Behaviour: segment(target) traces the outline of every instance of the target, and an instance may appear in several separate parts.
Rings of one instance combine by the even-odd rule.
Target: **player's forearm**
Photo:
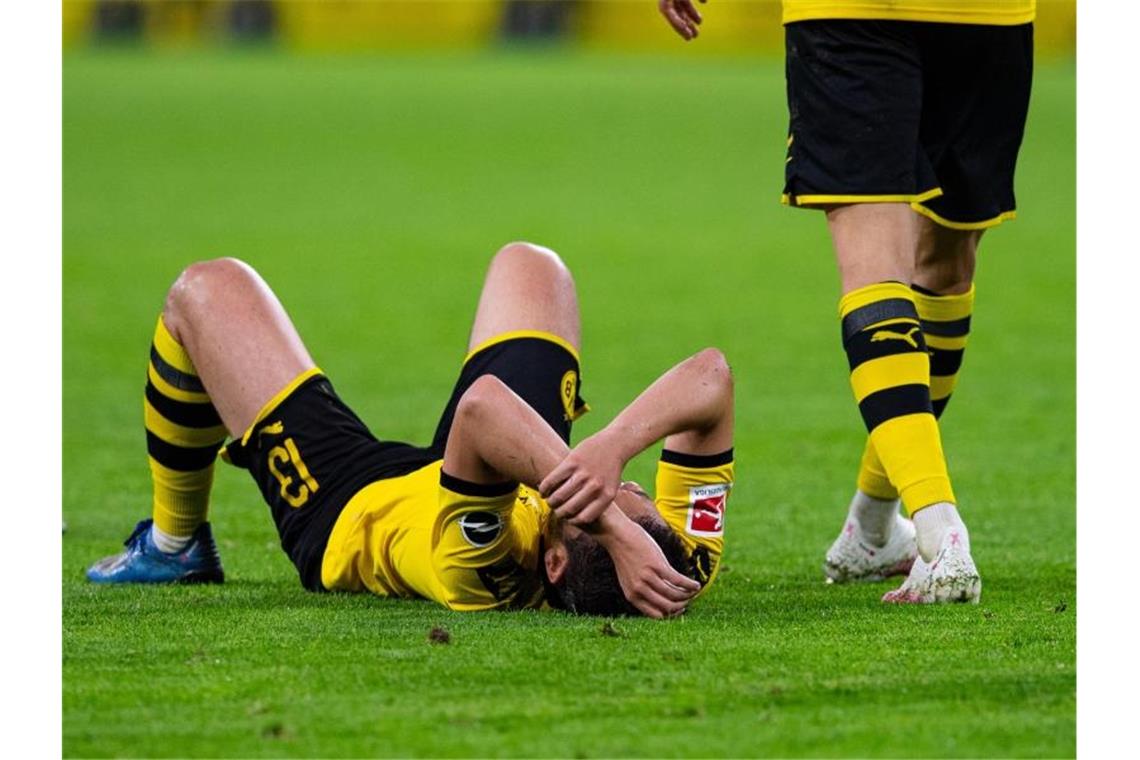
[[[465,423],[473,423],[478,433],[472,440],[471,450],[491,471],[485,475],[494,480],[515,480],[534,488],[569,453],[569,448],[541,417],[509,388],[489,383],[490,388],[478,389],[478,396],[468,400]],[[581,527],[610,552],[626,551],[633,542],[628,531],[641,529],[617,507],[612,505],[598,519]]]
[[[623,463],[663,438],[678,433],[686,432],[711,433],[720,428],[730,428],[733,402],[733,384],[730,368],[722,353],[715,349],[706,349],[675,366],[662,375],[595,436],[605,443]],[[731,440],[731,429],[724,438]]]
[[[456,418],[445,456],[445,470],[454,476],[485,482],[515,480],[534,488],[569,453],[567,445],[536,411],[497,378],[486,376],[477,381],[464,395],[456,411]]]
[[[611,504],[597,520],[580,526],[583,531],[589,534],[613,557],[619,556],[630,551],[634,543],[630,531],[643,531],[643,529],[627,516],[615,505]]]

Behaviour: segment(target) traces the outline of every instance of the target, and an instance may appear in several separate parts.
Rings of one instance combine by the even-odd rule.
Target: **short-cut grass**
[[[781,61],[773,59],[685,59],[538,51],[383,57],[292,57],[278,52],[73,52],[64,59],[64,331],[63,750],[64,756],[1071,756],[1075,754],[1075,70],[1071,61],[1040,63],[1019,174],[1019,219],[986,235],[979,267],[977,310],[962,379],[943,423],[945,447],[985,584],[980,606],[886,608],[877,600],[892,585],[825,586],[822,554],[842,523],[864,434],[850,394],[835,312],[839,288],[821,216],[779,206],[786,125]],[[458,614],[426,602],[304,592],[248,475],[220,464],[211,514],[229,580],[222,587],[94,587],[82,579],[85,566],[114,550],[151,507],[140,406],[147,350],[166,287],[193,260],[236,255],[260,269],[290,311],[318,363],[381,439],[427,440],[457,372],[485,264],[498,245],[520,238],[558,249],[576,275],[583,312],[583,396],[592,404],[574,439],[597,429],[663,369],[708,344],[726,351],[737,380],[737,483],[727,517],[727,546],[721,578],[683,620],[604,620],[546,612]],[[633,461],[627,475],[651,484],[655,451]],[[447,644],[428,640],[436,626],[451,634]]]

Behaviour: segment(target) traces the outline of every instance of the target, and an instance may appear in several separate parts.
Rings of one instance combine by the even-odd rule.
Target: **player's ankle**
[[[955,505],[949,502],[939,502],[918,510],[912,517],[916,530],[916,539],[918,550],[924,561],[932,562],[937,555],[946,534],[953,529],[959,536],[962,544],[969,552],[969,535]]]
[[[152,524],[151,529],[151,540],[158,549],[164,553],[169,554],[176,554],[184,550],[190,543],[192,535],[182,537],[172,535],[161,530],[156,524]]]
[[[898,499],[883,500],[869,495],[857,489],[849,508],[849,515],[859,527],[864,540],[873,546],[882,547],[889,541],[898,511]]]

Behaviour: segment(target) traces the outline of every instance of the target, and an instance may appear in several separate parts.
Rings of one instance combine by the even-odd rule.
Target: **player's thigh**
[[[919,147],[922,98],[922,62],[913,35],[913,23],[867,20],[829,19],[794,23],[786,26],[786,72],[789,121],[784,198],[791,205],[818,207],[825,204],[910,202],[938,193],[937,180]]]
[[[262,278],[248,265],[235,259],[225,258],[194,264],[186,269],[171,288],[163,312],[163,319],[171,333],[186,349],[216,409],[231,434],[240,435],[252,424],[259,411],[295,378],[315,366],[299,335],[280,302]]]
[[[1033,44],[1032,25],[1005,27],[996,26],[927,24],[922,27],[921,39],[925,60],[921,144],[939,179],[944,195],[922,201],[915,208],[944,226],[956,229],[984,229],[1013,217],[1016,207],[1013,184],[1015,167],[1023,137],[1031,89]]]
[[[579,357],[574,346],[553,333],[536,332],[523,335],[508,333],[500,340],[492,339],[468,355],[437,426],[432,445],[442,455],[447,444],[459,404],[466,392],[485,374],[496,377],[539,414],[564,442],[569,442],[572,422],[589,409],[581,395],[581,381]]]
[[[472,351],[488,341],[507,333],[518,332],[540,332],[552,334],[567,342],[577,351],[580,344],[580,318],[575,286],[571,273],[556,253],[544,247],[522,242],[507,244],[494,255],[486,274],[469,340],[468,350]]]

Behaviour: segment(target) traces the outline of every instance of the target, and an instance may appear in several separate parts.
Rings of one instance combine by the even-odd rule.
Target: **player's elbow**
[[[701,379],[702,384],[708,386],[717,394],[731,400],[734,389],[734,381],[731,368],[725,355],[719,348],[709,347],[697,353],[694,357]]]
[[[507,386],[498,378],[492,375],[484,375],[476,379],[460,398],[455,413],[456,424],[464,427],[471,426],[477,426],[497,409],[501,407],[504,393],[510,392]]]

